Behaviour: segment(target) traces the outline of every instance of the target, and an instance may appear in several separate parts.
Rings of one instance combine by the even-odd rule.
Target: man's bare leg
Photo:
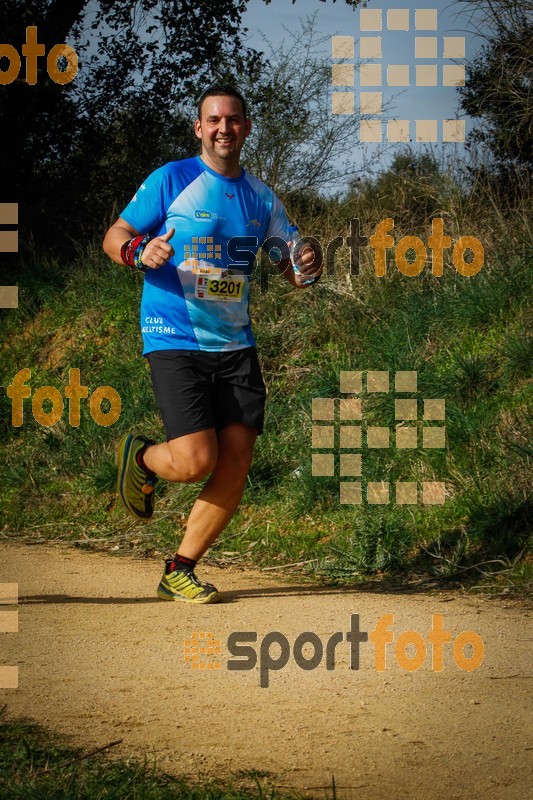
[[[186,532],[178,550],[179,555],[198,561],[224,529],[234,514],[241,500],[253,455],[254,444],[257,437],[257,431],[249,426],[238,424],[232,424],[221,430],[218,436],[218,457],[215,468],[196,501],[189,516]]]
[[[205,552],[229,522],[241,500],[252,459],[257,430],[236,422],[222,429],[217,436],[214,429],[189,434],[159,445],[150,446],[143,456],[146,466],[160,477],[179,482],[195,482],[212,473],[196,501],[189,516],[186,532],[178,551],[180,555],[197,561]]]
[[[169,481],[190,483],[200,480],[212,472],[216,464],[218,453],[218,445],[215,429],[211,428],[179,437],[168,442],[150,446],[144,451],[143,458],[146,467],[159,477]]]

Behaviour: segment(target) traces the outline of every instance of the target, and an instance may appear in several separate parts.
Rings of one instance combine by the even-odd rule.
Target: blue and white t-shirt
[[[256,344],[249,323],[249,280],[258,248],[271,237],[289,241],[289,224],[282,202],[265,184],[243,170],[239,178],[228,178],[212,170],[198,157],[169,163],[153,172],[142,185],[120,216],[139,232],[160,236],[175,227],[175,233],[170,241],[176,255],[158,269],[148,269],[145,274],[141,308],[141,329],[144,343],[143,356],[155,350],[176,349],[211,351],[239,350]],[[221,285],[211,283],[218,278],[226,282]],[[213,292],[218,288],[226,292],[225,296]],[[249,237],[245,240],[235,241],[235,237]]]

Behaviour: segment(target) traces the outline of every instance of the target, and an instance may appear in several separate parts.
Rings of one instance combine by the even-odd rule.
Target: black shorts
[[[164,350],[152,351],[146,355],[150,367],[154,392],[165,430],[167,441],[197,431],[213,428],[220,430],[232,423],[241,423],[256,429],[262,434],[266,392],[255,347],[225,352],[213,352],[182,350]]]

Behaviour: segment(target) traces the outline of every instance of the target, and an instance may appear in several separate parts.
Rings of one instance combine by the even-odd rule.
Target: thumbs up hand
[[[147,244],[141,256],[141,261],[145,266],[153,269],[157,269],[166,263],[175,253],[174,248],[169,243],[175,232],[175,228],[171,228],[164,235],[151,239]]]

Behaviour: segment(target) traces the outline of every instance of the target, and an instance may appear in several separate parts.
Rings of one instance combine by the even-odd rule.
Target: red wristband
[[[126,266],[135,267],[135,263],[134,259],[135,251],[137,247],[142,241],[144,239],[144,235],[140,235],[129,240],[124,243],[121,248],[120,255],[121,259]]]

